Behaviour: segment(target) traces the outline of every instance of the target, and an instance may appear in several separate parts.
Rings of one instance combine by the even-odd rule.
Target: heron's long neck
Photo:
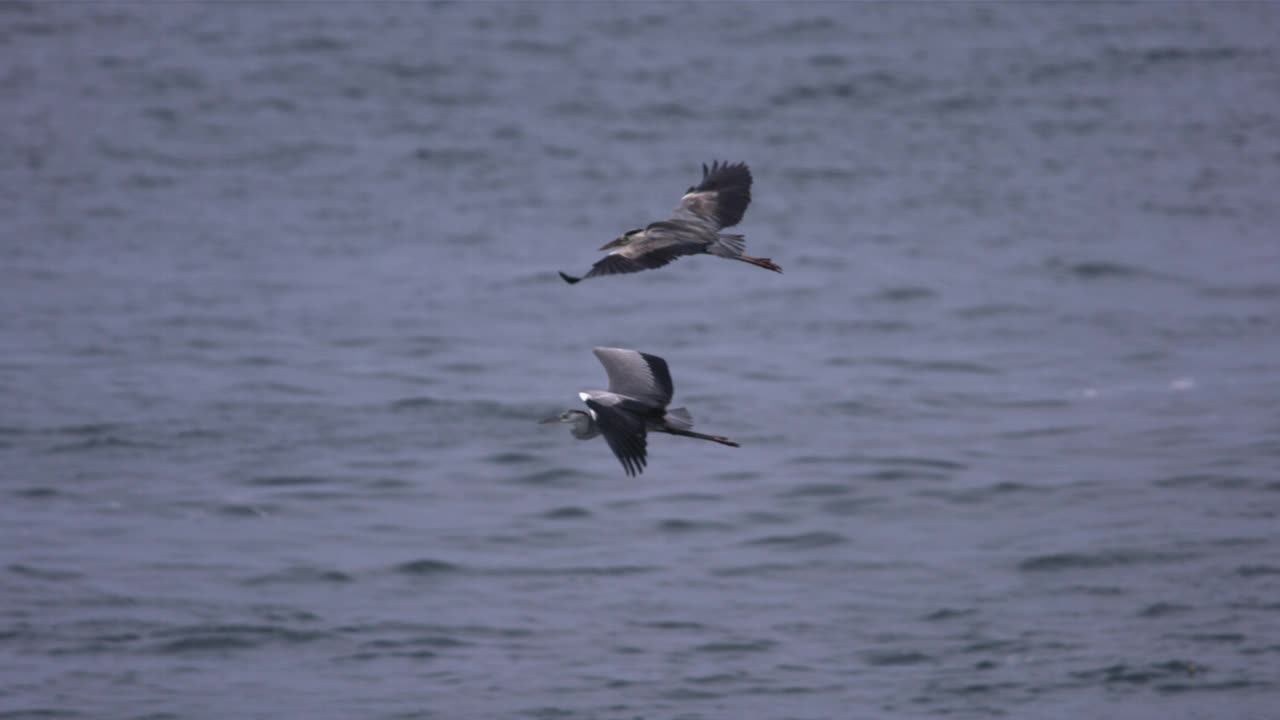
[[[573,424],[571,430],[573,436],[578,439],[585,440],[593,438],[599,435],[599,430],[593,419],[588,415],[584,413],[576,416]]]

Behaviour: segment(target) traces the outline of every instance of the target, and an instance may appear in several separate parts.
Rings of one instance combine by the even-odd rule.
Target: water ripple
[[[355,579],[349,574],[333,569],[300,566],[256,576],[245,580],[244,584],[248,586],[260,586],[280,584],[318,584],[349,583]]]
[[[325,632],[295,630],[278,626],[240,625],[228,625],[212,623],[187,626],[162,630],[153,633],[152,639],[157,641],[152,647],[153,651],[165,654],[216,653],[251,649],[266,645],[309,643],[327,636]]]
[[[791,535],[769,535],[748,541],[744,544],[794,550],[807,550],[848,543],[848,538],[838,533],[827,531],[815,531]]]
[[[431,576],[456,573],[462,570],[461,566],[445,561],[428,558],[398,564],[393,569],[396,573],[419,576]]]
[[[1018,566],[1019,571],[1032,573],[1069,571],[1183,562],[1195,557],[1193,553],[1160,551],[1126,550],[1117,549],[1083,553],[1060,553],[1032,556],[1020,562]]]

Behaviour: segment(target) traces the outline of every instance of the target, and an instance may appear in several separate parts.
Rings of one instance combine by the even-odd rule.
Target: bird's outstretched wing
[[[640,417],[615,405],[610,405],[593,398],[585,401],[587,406],[595,413],[595,420],[609,446],[622,465],[628,476],[634,476],[642,472],[646,464],[647,442],[645,423]]]
[[[661,357],[628,349],[597,347],[592,350],[605,369],[609,379],[609,392],[640,401],[653,410],[665,408],[670,402],[674,393],[673,384],[667,363]]]
[[[689,189],[673,212],[673,219],[714,223],[719,228],[728,227],[739,224],[751,200],[752,175],[745,163],[727,163],[713,162],[709,169],[704,163],[702,182]]]
[[[652,236],[628,244],[610,253],[594,264],[589,272],[583,277],[574,277],[561,272],[561,276],[566,282],[573,284],[583,279],[609,275],[633,273],[661,267],[682,256],[704,252],[705,244],[696,244],[684,242],[676,238],[654,232]]]

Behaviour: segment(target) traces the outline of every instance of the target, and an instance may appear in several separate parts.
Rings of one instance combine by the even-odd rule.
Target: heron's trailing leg
[[[776,272],[782,273],[782,268],[778,265],[768,258],[755,257],[744,254],[735,258],[744,262],[766,269]]]
[[[654,428],[654,430],[674,435],[694,438],[711,441],[733,447],[740,447],[739,444],[724,437],[704,434],[688,430],[684,430],[668,426],[661,428]]]

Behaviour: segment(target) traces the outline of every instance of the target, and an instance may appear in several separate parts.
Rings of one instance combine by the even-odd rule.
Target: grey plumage
[[[654,407],[666,407],[673,397],[674,387],[667,364],[662,358],[652,355],[631,350],[597,347],[592,350],[604,367],[609,380],[609,392],[628,397]]]
[[[693,418],[685,408],[667,409],[675,391],[668,367],[661,357],[633,350],[597,347],[593,351],[604,367],[609,378],[609,390],[589,390],[578,393],[587,408],[587,412],[573,409],[541,422],[570,424],[572,433],[578,439],[590,439],[602,434],[628,475],[633,476],[642,472],[647,462],[647,432],[652,431],[706,440],[738,448],[737,443],[720,436],[692,432]]]
[[[697,254],[708,254],[741,261],[777,272],[783,269],[768,258],[753,257],[745,254],[745,240],[742,235],[721,233],[721,229],[739,224],[751,200],[752,175],[746,164],[713,162],[709,168],[704,163],[702,181],[688,190],[667,220],[651,223],[643,229],[631,230],[601,248],[612,251],[594,265],[584,277],[576,277],[560,272],[561,277],[571,285],[585,278],[637,272],[661,267],[683,256]]]

